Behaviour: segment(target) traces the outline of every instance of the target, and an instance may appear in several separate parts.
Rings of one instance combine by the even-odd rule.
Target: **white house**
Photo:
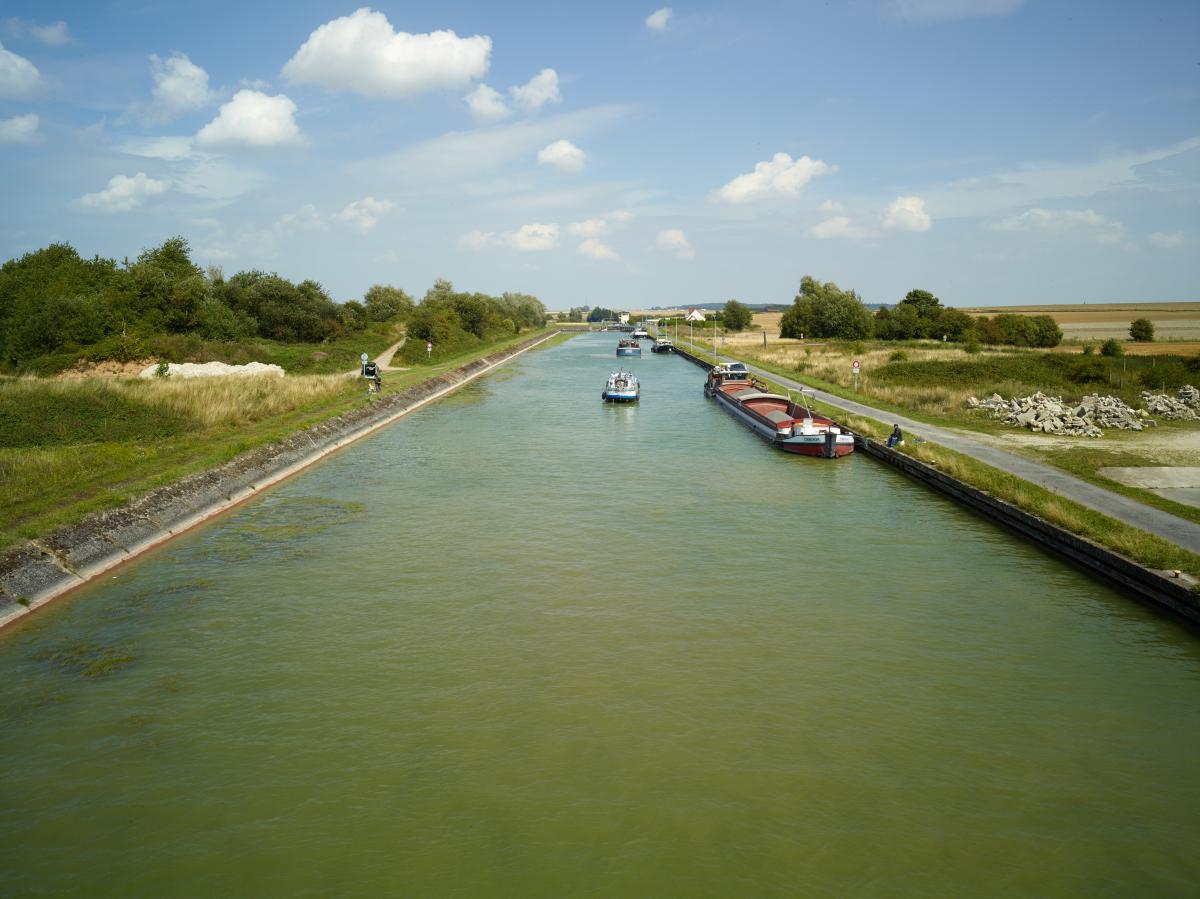
[[[686,316],[686,321],[693,322],[702,322],[706,320],[705,314],[701,310],[694,308],[690,308]]]

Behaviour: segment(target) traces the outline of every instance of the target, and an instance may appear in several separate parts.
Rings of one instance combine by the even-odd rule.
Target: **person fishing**
[[[903,436],[899,424],[894,424],[894,428],[887,441],[887,445],[889,448],[893,448],[903,443]]]

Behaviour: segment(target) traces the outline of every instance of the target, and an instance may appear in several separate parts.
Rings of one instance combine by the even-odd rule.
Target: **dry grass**
[[[159,379],[109,382],[111,389],[123,390],[140,400],[189,417],[204,427],[234,426],[259,421],[332,398],[346,389],[347,381],[343,375],[308,375],[277,377],[227,377],[184,379]]]
[[[19,403],[22,394],[56,397],[64,401],[72,397],[93,396],[99,391],[108,392],[190,419],[201,428],[237,426],[259,421],[331,398],[346,389],[346,378],[340,375],[276,376],[194,378],[190,379],[118,379],[101,377],[81,380],[51,380],[28,377],[6,380],[0,387]]]

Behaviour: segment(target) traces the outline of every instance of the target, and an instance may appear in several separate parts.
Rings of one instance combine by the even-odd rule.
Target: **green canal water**
[[[780,455],[701,397],[702,372],[678,357],[633,359],[645,396],[638,407],[606,407],[599,400],[616,337],[594,334],[524,356],[499,373],[397,424],[0,636],[0,895],[355,896],[1134,896],[1195,895],[1200,874],[1200,643],[1192,633],[862,456],[831,462]]]

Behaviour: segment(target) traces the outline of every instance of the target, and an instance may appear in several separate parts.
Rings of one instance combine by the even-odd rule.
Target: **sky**
[[[318,280],[338,300],[360,298],[373,283],[393,284],[418,297],[439,277],[464,291],[534,293],[553,311],[584,304],[629,309],[713,302],[788,303],[805,274],[855,290],[869,303],[894,303],[916,287],[958,306],[1200,299],[1200,4],[1192,0],[869,0],[709,3],[380,2],[370,7],[311,0],[277,3],[152,0],[0,1],[0,260],[60,242],[119,261],[182,234],[199,264]]]

